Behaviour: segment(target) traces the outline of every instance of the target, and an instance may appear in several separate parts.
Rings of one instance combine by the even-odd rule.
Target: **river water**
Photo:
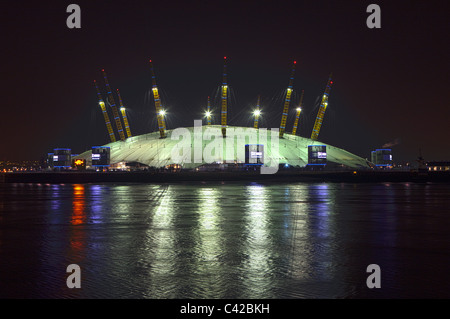
[[[194,299],[255,298],[259,299],[326,298],[450,298],[450,185],[423,183],[366,183],[356,184],[334,183],[245,183],[241,182],[156,184],[0,184],[0,298],[109,298]],[[68,289],[66,282],[69,274],[66,267],[71,264],[78,264],[81,274],[81,288]],[[366,281],[371,274],[366,268],[372,264],[378,264],[380,288],[368,288]]]

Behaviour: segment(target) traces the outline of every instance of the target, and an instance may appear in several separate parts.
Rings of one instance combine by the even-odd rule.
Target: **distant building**
[[[93,147],[92,148],[92,156],[91,158],[92,162],[92,166],[97,167],[106,167],[110,166],[110,147],[102,146],[95,146]]]
[[[326,165],[327,163],[327,154],[326,145],[308,145],[308,165]]]
[[[49,153],[47,154],[46,165],[47,167],[52,168],[54,167],[54,153]]]
[[[371,162],[377,166],[392,166],[393,164],[392,150],[390,149],[375,149],[377,150],[371,152]]]
[[[54,149],[53,158],[53,167],[58,168],[70,168],[72,164],[72,162],[71,149],[65,148],[56,148]]]
[[[427,162],[427,166],[429,171],[449,171],[450,169],[450,161],[430,161],[432,162]]]

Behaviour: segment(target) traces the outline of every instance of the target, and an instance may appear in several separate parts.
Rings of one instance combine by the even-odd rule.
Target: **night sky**
[[[449,126],[450,112],[448,93],[450,84],[449,11],[448,1],[311,1],[151,1],[9,1],[3,4],[0,15],[2,48],[0,141],[0,160],[36,160],[57,147],[71,147],[73,153],[80,153],[94,146],[108,143],[109,139],[93,84],[94,78],[103,86],[100,69],[106,69],[112,89],[119,89],[126,107],[133,136],[158,130],[151,92],[151,75],[148,60],[152,58],[163,105],[168,110],[167,129],[193,125],[193,120],[202,117],[208,96],[212,96],[215,124],[219,124],[219,91],[222,79],[223,57],[228,57],[228,81],[231,91],[228,120],[229,125],[252,125],[251,111],[261,93],[263,114],[260,127],[279,127],[284,97],[293,60],[297,61],[293,98],[287,123],[287,131],[291,131],[301,90],[306,90],[298,134],[309,138],[318,108],[318,98],[323,94],[329,73],[333,72],[333,86],[319,140],[347,150],[365,158],[370,158],[370,151],[391,144],[395,161],[416,161],[420,148],[426,160],[450,160]],[[367,7],[371,2],[381,6],[381,29],[369,29],[366,25]],[[66,8],[71,2],[81,6],[81,29],[68,29]]]

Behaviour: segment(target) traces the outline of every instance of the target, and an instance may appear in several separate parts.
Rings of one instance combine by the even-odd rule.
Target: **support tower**
[[[331,89],[331,85],[333,84],[332,78],[332,74],[330,74],[321,103],[314,126],[312,131],[311,138],[311,139],[316,140],[317,140],[320,132],[321,127],[323,122],[324,116],[328,103],[329,94]]]
[[[126,113],[126,110],[123,104],[119,90],[120,89],[117,89],[117,93],[119,100],[120,109],[124,123],[127,136],[127,138],[131,137],[132,136]]]
[[[125,140],[125,137],[120,118],[114,98],[108,81],[106,73],[104,69],[102,69],[103,74],[106,87],[107,90],[108,100],[113,112],[113,114],[118,132],[121,140]]]
[[[298,125],[299,118],[302,108],[302,103],[304,94],[304,90],[302,90],[299,106],[296,111],[296,116],[292,132],[292,135],[296,135],[296,133]]]
[[[159,94],[156,82],[156,79],[152,62],[152,60],[149,60],[151,69],[152,77],[152,90],[154,98],[157,117],[158,124],[158,128],[160,133],[160,138],[164,138],[166,137],[165,133],[166,127],[163,111]]]
[[[260,112],[260,95],[258,95],[258,97],[256,109],[254,113],[254,128],[256,129],[258,128]]]
[[[280,138],[282,138],[284,134],[289,107],[290,103],[293,85],[295,70],[296,61],[294,61],[288,86],[284,105],[282,116],[279,133]]]
[[[222,83],[221,98],[221,121],[222,133],[223,137],[226,137],[227,117],[227,88],[228,90],[227,81],[227,59],[228,58],[224,57],[223,79]]]
[[[211,109],[210,98],[208,95],[207,106],[207,114],[206,112],[207,118],[207,125],[211,125]]]
[[[109,117],[109,116],[106,109],[105,104],[103,100],[98,86],[96,81],[94,79],[94,83],[96,90],[99,103],[100,106],[104,117],[105,122],[111,142],[115,142],[116,140]]]

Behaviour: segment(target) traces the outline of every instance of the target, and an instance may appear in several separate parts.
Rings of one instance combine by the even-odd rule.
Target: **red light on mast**
[[[150,58],[149,62],[152,63],[152,60]]]
[[[294,61],[294,64],[296,64],[296,61]]]
[[[225,55],[224,57],[225,61],[227,58]]]

